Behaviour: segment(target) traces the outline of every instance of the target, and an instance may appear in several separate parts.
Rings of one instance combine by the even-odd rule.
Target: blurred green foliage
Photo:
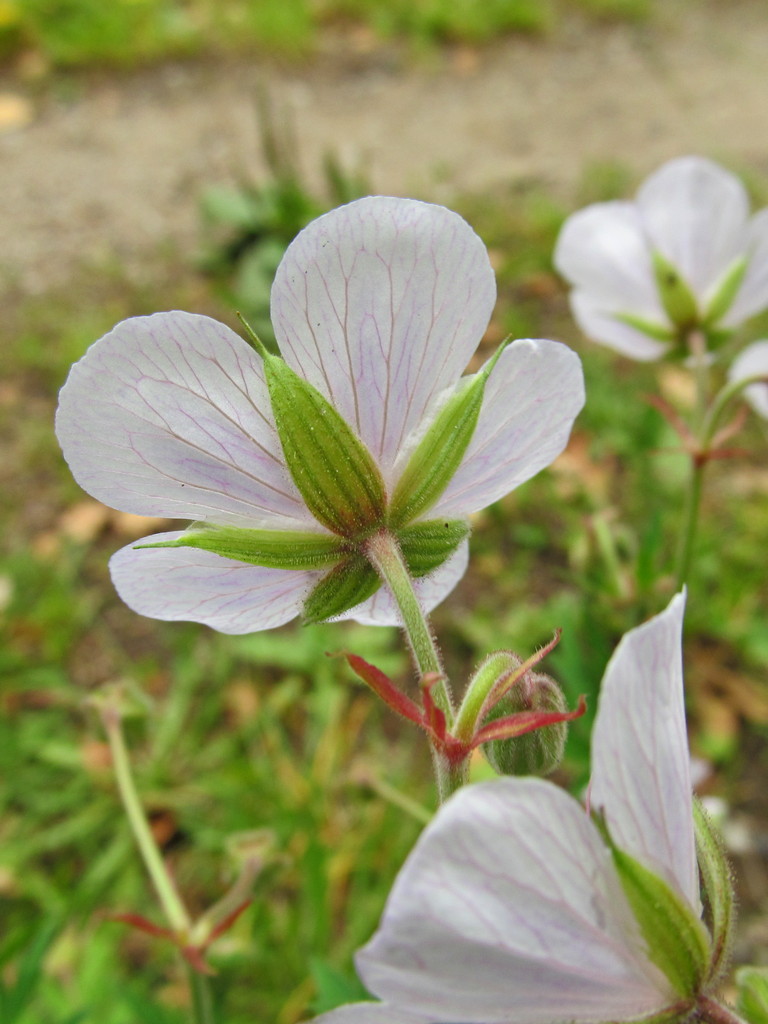
[[[641,20],[651,15],[657,0],[387,0],[159,0],[0,0],[0,59],[31,49],[43,55],[53,67],[66,68],[100,65],[130,67],[165,58],[220,52],[250,52],[258,50],[293,60],[314,52],[321,29],[330,26],[364,26],[382,41],[397,39],[417,47],[442,42],[480,44],[511,32],[536,33],[550,31],[565,14],[574,11],[601,19]]]

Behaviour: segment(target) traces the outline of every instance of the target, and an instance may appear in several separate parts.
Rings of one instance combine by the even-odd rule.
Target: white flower
[[[382,523],[403,543],[403,530],[443,521],[465,538],[467,515],[492,503],[550,463],[563,448],[584,398],[580,362],[572,351],[557,342],[522,340],[510,344],[491,365],[471,439],[452,464],[444,446],[417,480],[409,459],[456,393],[470,390],[463,373],[487,326],[495,300],[495,280],[484,245],[463,219],[442,207],[404,199],[371,196],[331,212],[310,224],[290,245],[278,269],[272,292],[272,317],[284,361],[282,418],[291,417],[291,393],[307,397],[307,381],[326,416],[324,433],[294,410],[294,424],[306,443],[323,433],[325,464],[318,466],[319,499],[314,503],[295,466],[304,455],[305,479],[311,472],[308,442],[288,457],[261,356],[229,328],[206,317],[176,312],[126,320],[97,342],[73,368],[61,394],[55,430],[74,476],[85,490],[112,507],[135,514],[194,520],[206,526],[197,534],[229,548],[229,555],[188,545],[189,534],[173,532],[146,539],[144,544],[183,543],[172,547],[129,546],[114,555],[109,566],[118,593],[133,610],[159,619],[200,621],[229,634],[275,627],[299,615],[334,569],[359,568],[361,541],[350,525],[358,511],[353,500],[325,517],[317,510],[340,478],[353,496],[373,493],[374,512],[360,512],[360,538]],[[458,540],[449,557],[426,569],[414,585],[427,611],[441,601],[466,571],[468,542]],[[357,620],[382,624],[399,622],[393,600],[374,575],[363,602],[358,588],[345,606]],[[433,482],[426,498],[392,525],[398,484],[406,480],[417,490],[424,477]],[[271,556],[259,562],[244,531],[258,531]],[[333,440],[346,432],[347,465],[334,466]],[[370,481],[357,467],[371,466]]]
[[[691,155],[668,162],[646,180],[634,200],[593,204],[568,218],[561,231],[553,258],[558,271],[574,286],[570,296],[573,315],[586,335],[636,360],[653,360],[663,355],[679,338],[680,331],[696,327],[715,333],[731,330],[768,305],[768,208],[750,218],[747,193],[739,180],[712,161]]]
[[[729,368],[728,377],[730,382],[734,383],[760,376],[763,380],[753,382],[744,388],[744,396],[757,414],[768,420],[768,340],[760,340],[749,345],[739,354]]]
[[[640,916],[634,913],[610,847],[582,806],[557,786],[536,778],[506,778],[462,789],[443,806],[425,830],[394,884],[377,934],[356,957],[363,983],[383,1002],[351,1005],[323,1015],[315,1024],[539,1024],[630,1021],[689,1006],[646,942]],[[683,695],[681,638],[684,598],[678,594],[665,612],[625,636],[606,669],[592,741],[591,808],[602,812],[612,843],[665,883],[684,909],[683,917],[708,951],[709,940],[699,919],[701,912]]]

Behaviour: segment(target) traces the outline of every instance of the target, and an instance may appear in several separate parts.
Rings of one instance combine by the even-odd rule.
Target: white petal
[[[479,419],[464,459],[436,505],[424,518],[465,515],[486,507],[550,464],[567,444],[573,422],[584,403],[584,385],[580,359],[570,348],[557,342],[542,340],[517,340],[507,347],[489,376]]]
[[[766,381],[750,385],[745,388],[743,394],[758,415],[768,420],[768,340],[762,340],[753,343],[743,350],[734,361],[728,372],[729,381],[734,382],[758,376],[766,376]]]
[[[749,261],[745,275],[740,288],[732,305],[721,321],[727,326],[737,326],[745,320],[768,307],[768,207],[755,215],[750,222],[748,229],[748,237],[745,254]]]
[[[443,208],[411,200],[370,196],[333,211],[311,223],[292,243],[278,269],[272,292],[272,318],[282,353],[289,363],[316,386],[357,430],[379,462],[386,478],[405,436],[417,425],[434,399],[461,375],[485,330],[495,301],[495,281],[484,244],[461,217]]]
[[[434,1019],[397,1010],[386,1004],[380,1003],[357,1003],[340,1007],[313,1020],[311,1024],[433,1024]]]
[[[567,1022],[627,1020],[662,1009],[676,999],[667,981],[649,961],[608,852],[584,809],[560,789],[539,779],[502,779],[465,788],[445,804],[428,825],[395,882],[378,932],[357,957],[358,970],[367,987],[383,1000],[439,1021],[462,1021],[468,1024],[547,1024]]]
[[[685,599],[679,593],[664,612],[625,635],[612,657],[603,678],[597,715],[592,735],[592,777],[590,796],[592,807],[603,808],[612,837],[619,846],[644,863],[657,869],[697,909],[700,902],[692,816],[692,792],[685,716],[681,644]]]
[[[425,614],[429,612],[447,597],[465,573],[468,563],[468,542],[464,541],[447,561],[432,573],[414,581],[414,587]],[[365,625],[388,626],[402,626],[402,619],[389,589],[383,585],[371,598],[339,617],[339,620],[352,619]]]
[[[554,263],[559,272],[578,289],[582,290],[606,311],[630,313],[662,322],[666,321],[659,301],[648,244],[635,203],[623,201],[614,201],[590,205],[569,217],[563,225],[555,248]]]
[[[746,192],[739,179],[711,161],[700,157],[690,156],[668,162],[646,180],[637,195],[637,203],[645,229],[653,245],[680,270],[696,295],[702,299],[729,265],[745,251],[749,206]]]
[[[667,343],[653,339],[641,331],[617,319],[616,312],[603,306],[599,300],[595,300],[586,290],[575,289],[571,293],[570,298],[571,308],[575,319],[586,336],[613,349],[630,358],[640,361],[651,361],[662,357],[669,348]],[[669,326],[666,316],[663,313],[650,322],[663,329]]]
[[[239,634],[274,628],[300,615],[304,600],[323,573],[264,568],[239,562],[205,551],[189,548],[137,548],[136,544],[160,542],[182,536],[180,531],[149,536],[114,553],[110,561],[112,580],[122,600],[138,614],[167,621],[191,621],[203,623],[223,633]]]
[[[78,483],[96,498],[123,511],[146,515],[209,520],[220,524],[286,526],[285,516],[303,523],[312,520],[285,468],[259,357],[231,329],[206,317],[174,311],[126,320],[93,345],[72,370],[60,396],[56,430],[66,458]]]

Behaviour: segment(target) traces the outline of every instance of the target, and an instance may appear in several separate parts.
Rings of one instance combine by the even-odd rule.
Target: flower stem
[[[679,539],[676,567],[676,591],[680,590],[683,585],[688,581],[700,506],[705,462],[692,457],[682,530]]]
[[[188,981],[192,997],[195,1024],[215,1024],[214,1006],[209,978],[188,965]]]
[[[421,680],[431,676],[430,692],[435,705],[444,713],[448,730],[453,726],[454,712],[452,698],[438,649],[427,619],[415,591],[413,581],[395,538],[388,530],[382,529],[370,537],[366,543],[366,556],[389,588],[397,605]],[[467,763],[451,763],[444,754],[433,746],[433,759],[439,795],[441,802],[466,782]]]
[[[111,753],[119,793],[132,831],[144,863],[153,883],[167,920],[173,931],[181,935],[187,934],[191,927],[191,921],[172,880],[153,836],[145,813],[140,801],[131,772],[128,753],[124,738],[119,710],[115,706],[107,705],[102,708],[101,714]]]
[[[744,1020],[728,1008],[706,996],[701,996],[698,1001],[695,1015],[693,1019],[699,1021],[703,1024],[745,1024]]]

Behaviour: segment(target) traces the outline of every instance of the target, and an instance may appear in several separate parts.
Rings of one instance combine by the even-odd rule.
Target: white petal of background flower
[[[653,339],[643,332],[617,319],[614,312],[606,312],[600,301],[595,299],[586,291],[575,289],[570,293],[570,301],[572,312],[577,323],[586,336],[638,361],[650,361],[660,358],[670,348],[667,343]],[[666,317],[652,321],[660,327],[667,327]]]
[[[679,593],[663,613],[624,636],[609,663],[601,687],[599,708],[592,734],[592,776],[590,795],[592,808],[605,810],[607,825],[616,844],[661,874],[700,912],[699,889],[692,816],[692,791],[685,714],[681,644],[685,598]]]
[[[749,261],[743,281],[734,301],[721,322],[727,326],[737,326],[745,320],[768,307],[768,208],[757,213],[749,223],[746,253]]]
[[[704,298],[730,264],[742,254],[746,243],[749,206],[747,194],[738,178],[710,160],[695,156],[687,156],[666,163],[643,183],[637,194],[637,206],[650,243],[674,264],[700,299]]]
[[[91,494],[112,507],[137,514],[207,520],[222,524],[287,528],[285,517],[316,526],[286,470],[272,415],[260,358],[232,330],[207,317],[179,312],[127,319],[93,345],[72,370],[62,390],[56,424],[57,436],[76,481]]]
[[[110,570],[115,587],[123,601],[137,613],[166,621],[191,621],[203,623],[223,633],[240,634],[277,627],[297,617],[311,589],[322,576],[322,572],[290,571],[250,565],[193,548],[154,548],[136,549],[136,544],[173,540],[181,536],[183,532],[169,532],[145,538],[121,549],[110,559]]]
[[[564,224],[556,244],[554,263],[559,272],[579,289],[584,289],[604,310],[636,314],[658,322],[662,325],[669,324],[661,305],[655,284],[648,242],[636,205],[628,201],[612,201],[591,205],[571,215]]]
[[[431,574],[414,580],[414,588],[424,612],[428,613],[450,593],[466,572],[469,556],[469,543],[464,541],[450,558]],[[386,586],[382,586],[371,598],[340,616],[338,620],[352,619],[365,625],[390,626],[402,626],[402,619],[391,593]]]
[[[358,970],[367,987],[384,1001],[433,1020],[471,1024],[550,1024],[554,1021],[588,1021],[627,1020],[657,1011],[676,999],[667,979],[650,962],[608,851],[584,809],[561,789],[543,780],[515,778],[466,787],[445,804],[425,830],[397,878],[377,934],[357,956]]]
[[[388,483],[392,483],[390,470],[405,438],[419,424],[442,391],[456,382],[483,336],[496,299],[495,279],[484,244],[460,216],[439,206],[388,197],[369,197],[327,213],[305,228],[289,247],[278,269],[272,292],[272,317],[281,352],[288,363],[319,389],[357,430],[378,461]]]
[[[761,340],[751,344],[744,349],[734,361],[729,370],[729,381],[734,382],[756,376],[764,376],[768,379],[768,340]],[[744,389],[744,396],[756,413],[762,417],[768,419],[768,380],[750,385]]]
[[[489,376],[476,429],[461,464],[436,505],[424,514],[423,518],[464,516],[487,506],[529,479],[554,460],[566,446],[574,420],[584,403],[584,384],[580,359],[571,349],[559,343],[545,340],[518,340],[508,346]]]

